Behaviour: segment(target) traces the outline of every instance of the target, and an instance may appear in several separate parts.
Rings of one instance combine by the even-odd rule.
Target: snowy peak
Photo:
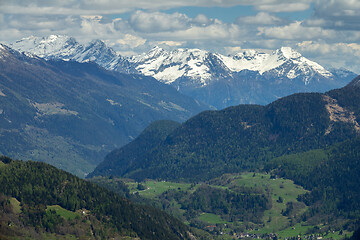
[[[145,75],[152,76],[162,82],[170,84],[182,77],[187,77],[196,81],[202,85],[206,85],[211,76],[209,61],[209,57],[210,53],[206,51],[198,49],[177,49],[169,52],[159,47],[155,47],[147,53],[130,58],[129,62],[136,65],[136,70]]]
[[[275,72],[279,76],[285,76],[290,79],[293,79],[299,76],[312,74],[310,75],[319,74],[325,77],[332,77],[331,73],[318,64],[309,60],[304,57],[299,53],[293,49],[289,47],[283,47],[276,50],[271,53],[262,53],[255,50],[247,50],[241,53],[238,53],[233,56],[225,56],[218,54],[219,57],[230,70],[235,72],[239,72],[245,70],[258,71],[261,75],[270,71]]]
[[[151,58],[158,57],[164,55],[168,55],[169,53],[165,50],[160,47],[157,46],[155,47],[148,52],[148,54],[145,54],[143,55],[149,57],[147,58]]]
[[[43,58],[48,59],[61,59],[66,61],[71,60],[81,62],[94,61],[100,65],[104,67],[108,65],[115,58],[120,56],[112,49],[106,45],[103,41],[99,40],[94,40],[90,42],[85,45],[80,44],[73,38],[68,36],[62,35],[51,35],[47,37],[36,37],[32,36],[27,38],[24,38],[12,44],[11,47],[19,51],[29,52]]]
[[[4,61],[9,54],[8,50],[6,46],[2,44],[0,44],[0,61]]]
[[[37,37],[31,36],[27,38],[24,38],[10,45],[12,48],[21,52],[29,52],[36,55],[47,59],[56,58],[60,58],[64,60],[70,60],[75,56],[77,52],[81,51],[83,47],[77,42],[74,38],[63,35],[51,35],[47,37]]]
[[[86,45],[84,47],[83,51],[76,56],[74,60],[81,62],[89,61],[93,61],[99,63],[97,64],[103,65],[110,62],[111,61],[117,56],[116,52],[111,48],[107,47],[107,46],[103,41],[99,40],[96,40],[92,41]]]
[[[302,55],[293,49],[289,47],[281,47],[281,48],[275,51],[278,54],[283,56],[287,59],[297,59],[301,57]]]

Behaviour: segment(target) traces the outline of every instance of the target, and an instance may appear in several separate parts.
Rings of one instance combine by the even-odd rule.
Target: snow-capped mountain
[[[356,75],[348,70],[327,70],[319,64],[308,59],[289,47],[283,47],[270,53],[265,53],[254,50],[247,50],[232,56],[227,56],[217,53],[213,53],[197,49],[178,49],[169,51],[156,47],[146,53],[127,59],[132,64],[132,68],[144,75],[151,76],[164,83],[172,85],[181,92],[218,108],[222,108],[243,103],[266,104],[284,96],[299,92],[311,92],[318,91],[323,92],[335,88],[342,87],[352,80]]]
[[[10,47],[16,50],[23,52],[29,52],[43,58],[48,59],[61,59],[67,61],[71,60],[81,62],[93,61],[104,67],[108,65],[113,59],[120,56],[111,48],[107,47],[103,41],[99,40],[94,40],[84,45],[83,45],[78,42],[74,38],[64,35],[51,35],[47,37],[37,37],[31,36],[17,41],[10,45]]]
[[[245,70],[258,71],[261,75],[265,72],[271,71],[275,71],[279,76],[285,76],[290,79],[293,79],[301,75],[307,76],[304,80],[304,84],[308,84],[311,79],[308,77],[312,76],[308,73],[316,73],[323,76],[327,78],[333,77],[331,72],[328,71],[324,68],[318,64],[305,58],[299,53],[289,47],[283,47],[275,51],[270,54],[260,53],[254,50],[245,51],[234,56],[230,56],[226,57],[222,55],[218,54],[218,56],[225,64],[231,71],[238,72]]]
[[[344,86],[357,75],[347,70],[327,70],[319,64],[308,59],[289,47],[283,47],[270,53],[259,52],[255,50],[246,50],[240,53],[227,56],[198,49],[178,49],[167,51],[159,47],[155,47],[148,52],[128,58],[122,57],[100,40],[93,41],[85,45],[81,45],[73,38],[61,35],[53,35],[43,38],[31,37],[20,40],[10,46],[20,51],[30,52],[46,59],[56,58],[66,60],[73,60],[81,62],[88,61],[93,61],[107,69],[127,73],[137,73],[153,77],[163,83],[171,85],[181,92],[199,100],[219,108],[245,103],[266,104],[278,98],[297,92],[312,91],[325,91]]]
[[[169,52],[157,47],[147,53],[130,58],[129,61],[135,65],[135,69],[144,75],[151,76],[165,83],[170,84],[174,83],[177,79],[186,77],[193,80],[197,80],[198,85],[206,86],[212,81],[217,81],[221,78],[233,77],[233,73],[237,73],[244,70],[255,71],[261,75],[270,71],[279,76],[285,76],[291,80],[300,76],[304,77],[303,81],[305,85],[309,84],[313,75],[317,74],[327,78],[332,78],[333,74],[318,64],[305,58],[299,53],[288,47],[283,47],[275,51],[270,54],[258,52],[255,50],[247,50],[232,56],[226,56],[217,53],[215,54],[202,50],[196,49],[179,49]]]
[[[194,84],[200,86],[205,86],[211,82],[215,78],[228,77],[231,73],[228,68],[224,65],[216,55],[206,51],[198,49],[179,49],[169,52],[159,47],[155,47],[148,53],[130,58],[129,61],[134,64],[137,71],[144,75],[151,76],[164,83],[171,84],[180,78],[187,78],[193,81]]]

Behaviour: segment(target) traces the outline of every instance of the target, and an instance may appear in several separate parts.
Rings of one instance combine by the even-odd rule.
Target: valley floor
[[[313,223],[304,219],[303,215],[310,208],[298,200],[298,196],[307,192],[309,192],[289,179],[278,178],[265,173],[248,172],[243,174],[227,174],[204,183],[184,183],[150,180],[138,182],[128,179],[122,179],[128,187],[131,196],[138,199],[146,199],[140,201],[144,201],[164,210],[180,219],[188,225],[208,233],[216,239],[338,239],[343,239],[352,235],[352,232],[345,231],[333,224],[321,223]],[[265,209],[254,206],[252,210],[253,219],[246,219],[240,214],[236,214],[234,209],[228,206],[235,203],[219,197],[227,191],[227,197],[236,197],[230,193],[244,195],[257,196],[264,195],[269,201]],[[96,178],[94,182],[111,184],[115,184],[119,179]],[[205,198],[210,198],[210,205],[205,210],[195,204],[189,204],[189,201],[198,202],[206,206]],[[207,196],[214,189],[219,191]],[[249,198],[250,204],[256,204],[253,200]],[[207,193],[200,190],[206,187]]]

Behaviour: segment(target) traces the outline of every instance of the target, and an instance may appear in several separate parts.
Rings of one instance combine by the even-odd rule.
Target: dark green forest
[[[56,232],[56,225],[61,223],[61,219],[53,212],[45,210],[46,206],[57,205],[67,210],[72,211],[82,210],[90,213],[95,218],[94,223],[101,222],[106,230],[108,228],[116,230],[117,235],[136,237],[143,239],[186,239],[190,237],[189,229],[179,221],[172,217],[152,207],[137,205],[114,193],[82,179],[43,163],[29,161],[27,162],[12,160],[6,157],[0,157],[0,193],[3,197],[4,201],[3,206],[5,206],[8,197],[16,198],[21,204],[21,215],[22,223],[26,226],[32,226],[40,231]],[[105,233],[108,231],[99,229],[96,237],[100,239],[110,237]],[[2,211],[6,211],[6,206]]]
[[[173,199],[180,203],[182,209],[190,210],[186,219],[190,221],[197,217],[199,212],[212,213],[222,217],[222,219],[233,222],[238,221],[260,223],[263,216],[263,212],[267,209],[271,208],[271,203],[263,191],[257,192],[244,187],[230,190],[228,189],[215,188],[207,185],[203,185],[195,190],[194,192],[181,192],[174,190],[167,191],[160,196],[163,204],[170,203]]]
[[[281,157],[273,160],[267,165],[266,169],[270,171],[272,168],[272,174],[278,176],[294,180],[295,183],[303,186],[312,192],[299,196],[300,200],[311,206],[310,211],[303,217],[309,218],[323,214],[326,217],[335,218],[360,219],[360,186],[358,182],[360,178],[360,138],[355,138],[324,149],[314,150],[309,152],[290,155]]]

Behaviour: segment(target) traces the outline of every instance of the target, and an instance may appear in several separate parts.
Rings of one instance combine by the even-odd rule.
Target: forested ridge
[[[87,181],[81,179],[44,163],[16,161],[6,157],[1,157],[0,174],[0,195],[16,198],[21,204],[21,218],[28,219],[23,224],[32,226],[39,230],[50,231],[44,224],[49,216],[56,219],[56,214],[51,212],[46,211],[46,206],[57,205],[67,210],[71,211],[82,210],[89,213],[94,216],[95,220],[103,225],[105,229],[115,229],[118,235],[137,237],[144,239],[186,239],[190,237],[189,229],[179,221],[163,212],[152,207],[137,205],[125,199],[114,193]],[[110,238],[106,235],[106,231],[100,229],[97,238]],[[56,231],[57,228],[53,226],[52,231]]]
[[[205,111],[187,121],[176,128],[160,141],[158,139],[144,138],[141,134],[131,145],[131,150],[127,147],[115,150],[106,157],[103,163],[98,166],[90,176],[108,176],[112,175],[142,180],[147,178],[156,179],[191,181],[207,180],[228,173],[262,169],[265,163],[275,157],[321,148],[358,136],[357,125],[350,118],[359,121],[359,107],[360,103],[352,100],[358,98],[359,93],[350,87],[325,94],[316,93],[296,94],[280,99],[266,106],[252,105],[241,105],[218,111]],[[337,108],[341,109],[344,113],[334,113],[345,116],[339,120],[331,115],[329,101]]]

